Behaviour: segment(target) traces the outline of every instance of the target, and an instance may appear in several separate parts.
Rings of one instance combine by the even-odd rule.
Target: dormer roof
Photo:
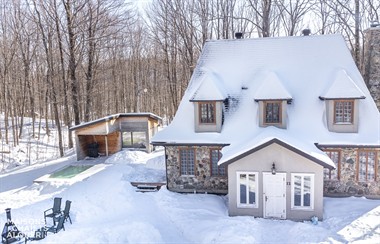
[[[264,77],[260,86],[257,90],[254,96],[255,101],[266,100],[290,100],[293,98],[292,97],[279,78],[275,72],[268,72]]]
[[[194,93],[190,101],[194,102],[195,101],[222,101],[226,99],[227,97],[227,93],[224,88],[220,77],[217,77],[217,75],[211,72],[208,72],[204,75],[203,79],[198,88]]]
[[[341,69],[336,72],[336,74],[335,78],[332,83],[328,85],[328,88],[326,92],[322,95],[319,97],[323,100],[342,99],[364,99],[365,95],[361,89],[357,86],[353,80],[347,73],[344,69]]]

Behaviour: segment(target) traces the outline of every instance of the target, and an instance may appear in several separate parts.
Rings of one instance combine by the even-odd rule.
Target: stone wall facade
[[[209,193],[226,194],[228,190],[228,186],[227,169],[225,176],[220,176],[216,177],[211,175],[211,170],[210,149],[219,148],[214,146],[165,146],[166,156],[167,188],[172,191],[179,192],[189,192],[194,193],[198,192],[203,193]],[[181,175],[180,166],[180,149],[182,148],[190,149],[188,148],[195,149],[194,175]]]
[[[372,96],[380,112],[380,26],[370,28],[365,31],[364,56],[362,71],[363,77]]]
[[[328,151],[339,151],[339,160],[338,170],[338,177],[334,179],[329,179],[325,177],[324,182],[324,194],[327,196],[367,196],[380,197],[380,148],[367,148],[369,149],[361,148],[323,148],[323,150]],[[359,161],[358,154],[359,150],[376,151],[375,170],[375,180],[367,181],[362,181],[358,180],[358,165]]]

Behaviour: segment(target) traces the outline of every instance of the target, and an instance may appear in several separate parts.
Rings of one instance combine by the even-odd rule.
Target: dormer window
[[[324,101],[325,101],[327,126],[328,130],[332,132],[345,133],[358,133],[359,115],[359,106],[360,100],[365,99],[365,96],[363,92],[356,84],[353,80],[345,70],[338,70],[334,79],[324,93],[319,98]]]
[[[263,78],[261,86],[257,89],[253,99],[258,102],[259,108],[259,126],[261,127],[274,126],[285,129],[287,128],[286,120],[287,116],[287,107],[292,101],[292,96],[284,86],[281,80],[275,72],[268,72]]]
[[[261,100],[257,101],[259,105],[259,126],[261,127],[274,126],[285,129],[287,128],[286,121],[284,118],[286,118],[288,101],[286,100],[274,100],[260,101]]]
[[[281,101],[265,101],[264,103],[265,111],[264,120],[264,124],[270,125],[271,124],[281,124],[281,110],[282,105]]]
[[[215,118],[215,107],[216,103],[214,102],[200,102],[198,103],[199,107],[199,123],[202,124],[215,124],[216,119]]]
[[[201,83],[192,96],[190,100],[194,105],[194,132],[215,132],[219,133],[222,129],[223,119],[223,102],[228,98],[227,94],[224,89],[223,82],[217,74],[211,73],[206,73],[203,78]]]
[[[334,123],[337,124],[351,124],[353,123],[354,105],[354,101],[352,100],[340,100],[338,101],[334,101]]]

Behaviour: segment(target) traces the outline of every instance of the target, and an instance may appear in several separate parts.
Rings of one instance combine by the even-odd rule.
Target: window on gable
[[[180,162],[181,168],[180,166],[181,175],[194,175],[195,157],[195,153],[193,148],[182,148],[184,149],[180,149]]]
[[[314,207],[314,175],[312,174],[292,174],[291,177],[291,187],[292,185],[291,192],[292,197],[291,201],[291,205],[293,209],[313,209]]]
[[[334,121],[336,124],[343,123],[343,124],[346,123],[352,124],[353,122],[354,105],[354,101],[352,100],[341,100],[339,101],[335,101],[334,104]]]
[[[218,166],[218,162],[222,155],[219,149],[210,149],[211,173],[212,176],[225,176],[226,174],[226,167],[224,166]]]
[[[358,153],[358,166],[357,175],[358,181],[372,181],[376,180],[376,161],[377,155],[376,151],[364,151],[360,150]]]
[[[256,172],[237,172],[237,205],[238,207],[253,208],[257,208],[258,206],[258,173]]]
[[[281,101],[266,101],[268,102],[264,102],[264,109],[265,113],[264,116],[264,123],[267,124],[277,124],[281,123]]]
[[[210,124],[214,124],[216,120],[215,119],[215,102],[200,102],[199,105],[199,115],[200,123]]]
[[[332,170],[325,168],[324,171],[324,178],[326,179],[339,180],[340,178],[340,152],[336,150],[328,150],[330,151],[325,151],[326,153],[331,159],[333,161],[335,165],[335,169],[333,170]]]

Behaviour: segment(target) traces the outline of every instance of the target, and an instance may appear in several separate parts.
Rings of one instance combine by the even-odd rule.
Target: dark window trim
[[[359,180],[359,175],[360,159],[360,155],[359,157],[360,152],[365,152],[366,154],[366,178],[364,182],[369,182],[377,181],[378,179],[377,175],[378,161],[378,153],[380,153],[376,150],[363,149],[359,149],[358,151],[357,149],[357,155],[356,174],[356,179],[358,182],[362,182],[364,181]],[[368,180],[368,153],[369,153],[372,152],[375,154],[374,171],[374,179],[372,180]]]
[[[213,148],[209,148],[210,162],[210,175],[213,177],[221,177],[226,178],[227,176],[227,166],[223,165],[224,166],[217,166],[217,168],[218,174],[216,175],[213,174],[213,167],[212,156],[212,152],[213,150],[217,150],[219,152],[218,157],[218,161],[220,160],[221,156],[222,156],[220,151],[221,149],[222,148],[215,147]],[[224,169],[225,174],[220,174],[219,169],[223,167]]]
[[[198,118],[199,124],[204,124],[215,125],[216,123],[216,102],[214,101],[209,101],[205,102],[198,102],[198,112],[199,120]],[[202,105],[204,104],[212,104],[213,106],[213,122],[203,122],[201,121],[202,117]]]
[[[337,180],[341,181],[340,180],[341,176],[341,150],[337,149],[336,150],[332,149],[327,149],[323,151],[331,158],[331,153],[336,152],[338,153],[338,161],[337,168],[334,170],[337,170],[337,177],[336,181]],[[329,169],[329,178],[327,179],[332,180],[334,180],[336,179],[332,179],[331,178],[331,170],[333,169]]]
[[[263,101],[263,124],[266,125],[277,125],[282,124],[282,101],[284,100],[267,100]],[[275,123],[267,122],[266,121],[267,110],[266,108],[268,103],[278,104],[279,106],[279,122],[273,122]]]
[[[334,115],[333,113],[334,119],[334,124],[336,125],[349,124],[353,124],[354,120],[354,116],[355,112],[354,106],[355,104],[354,99],[341,99],[339,100],[334,100]],[[336,106],[338,102],[344,102],[342,103],[349,102],[351,103],[351,115],[350,122],[336,122]],[[344,118],[344,111],[342,115]]]

